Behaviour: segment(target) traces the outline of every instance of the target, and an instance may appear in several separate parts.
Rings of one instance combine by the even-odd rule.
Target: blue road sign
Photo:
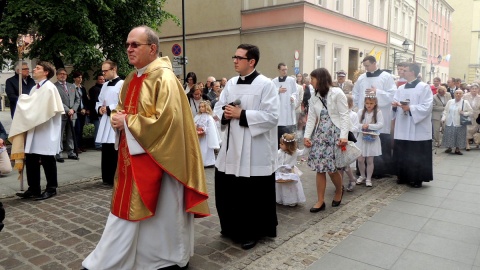
[[[296,75],[300,73],[299,67],[294,67],[294,71]]]
[[[178,44],[174,44],[172,47],[172,52],[174,56],[178,56],[182,53],[182,49],[180,45]]]

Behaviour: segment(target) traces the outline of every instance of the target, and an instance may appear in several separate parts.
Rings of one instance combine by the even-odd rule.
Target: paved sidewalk
[[[434,181],[426,184],[420,189],[407,189],[406,192],[384,207],[369,220],[319,260],[312,264],[308,269],[410,269],[446,269],[480,269],[480,151],[475,149],[469,152],[463,151],[464,155],[460,156],[438,152],[434,168]]]
[[[434,158],[435,181],[425,184],[422,189],[412,189],[403,185],[397,185],[391,177],[373,181],[374,188],[356,187],[353,193],[346,192],[339,208],[332,208],[329,203],[334,196],[334,188],[331,182],[327,183],[326,199],[327,205],[326,211],[314,214],[307,211],[316,201],[315,174],[302,162],[298,166],[304,173],[302,180],[307,200],[306,204],[295,207],[278,206],[278,237],[262,239],[254,249],[246,251],[219,234],[220,228],[215,206],[214,179],[214,169],[206,169],[208,189],[210,193],[209,203],[212,216],[195,220],[195,254],[190,261],[190,269],[415,269],[480,269],[480,258],[477,254],[480,243],[480,196],[479,167],[475,165],[480,159],[480,151],[473,150],[462,156],[439,153]],[[80,161],[67,160],[62,164],[58,163],[59,183],[58,195],[45,201],[18,200],[14,195],[18,188],[15,172],[0,179],[0,197],[6,208],[7,214],[4,231],[0,232],[0,269],[80,269],[81,261],[93,250],[103,231],[110,205],[111,188],[102,185],[100,178],[100,152],[92,150],[80,155]],[[4,112],[0,112],[0,119],[9,131],[8,119],[4,120]]]

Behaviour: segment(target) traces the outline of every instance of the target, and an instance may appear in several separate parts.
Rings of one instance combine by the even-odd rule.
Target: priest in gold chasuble
[[[170,267],[185,267],[193,253],[193,218],[209,216],[207,201],[206,179],[195,126],[188,102],[182,86],[173,72],[171,63],[167,57],[158,58],[158,37],[153,30],[144,25],[133,29],[128,36],[126,44],[127,54],[130,62],[137,69],[127,76],[119,95],[119,102],[116,110],[112,111],[111,120],[112,126],[117,132],[119,156],[112,198],[111,210],[103,235],[94,251],[81,264],[88,269],[158,269]]]

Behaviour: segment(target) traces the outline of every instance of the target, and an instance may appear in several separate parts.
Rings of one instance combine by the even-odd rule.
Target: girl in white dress
[[[304,203],[306,200],[300,177],[303,173],[295,166],[298,156],[307,154],[310,148],[305,148],[302,150],[297,149],[297,143],[294,134],[284,133],[280,139],[280,148],[277,155],[277,165],[278,167],[275,173],[276,181],[276,203],[291,206],[295,206],[299,203]]]
[[[215,162],[215,158],[214,149],[220,148],[219,143],[219,136],[217,128],[214,120],[212,116],[213,115],[209,101],[201,101],[199,104],[199,110],[198,114],[194,117],[194,121],[196,126],[197,132],[199,138],[200,148],[201,149],[204,167],[214,166]]]
[[[359,119],[357,125],[357,129],[360,130],[356,146],[362,151],[362,155],[358,159],[358,165],[360,172],[360,176],[355,183],[358,185],[365,183],[366,187],[372,187],[371,177],[374,169],[374,157],[382,155],[380,137],[379,139],[380,130],[383,126],[384,119],[382,113],[378,108],[377,99],[375,96],[367,95],[364,102],[364,108],[358,111]],[[367,164],[365,169],[365,160]]]

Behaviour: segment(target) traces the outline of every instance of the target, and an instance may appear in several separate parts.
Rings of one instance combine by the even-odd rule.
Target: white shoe
[[[346,192],[352,192],[354,188],[355,182],[349,182],[349,183],[346,190],[348,191]]]
[[[358,179],[356,180],[356,184],[359,185],[363,184],[366,178],[362,176],[358,177]]]
[[[366,182],[366,187],[372,187],[372,181],[369,179],[367,179]]]

